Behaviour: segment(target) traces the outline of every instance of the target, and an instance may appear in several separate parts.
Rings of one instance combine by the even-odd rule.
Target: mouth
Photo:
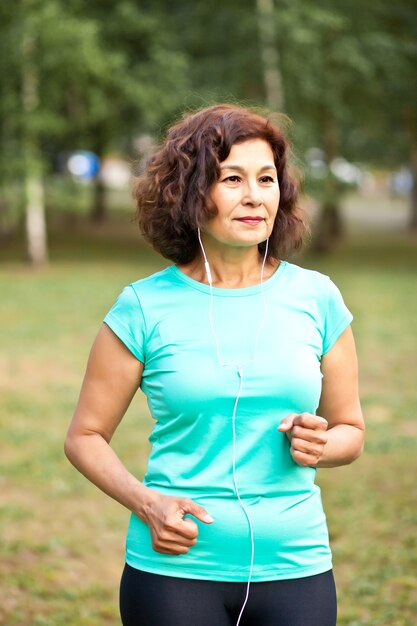
[[[264,218],[263,218],[259,216],[245,216],[241,218],[237,218],[237,221],[248,225],[255,226],[263,222],[264,222]]]

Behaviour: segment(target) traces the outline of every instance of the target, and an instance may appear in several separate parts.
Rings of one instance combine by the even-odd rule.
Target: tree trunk
[[[25,183],[26,227],[27,245],[27,249],[29,260],[33,265],[41,265],[48,262],[47,241],[45,217],[44,191],[41,173],[38,171],[26,172]]]
[[[339,207],[336,203],[329,201],[323,203],[320,210],[320,215],[316,229],[313,246],[314,250],[320,253],[325,253],[331,251],[337,242],[339,242],[342,236],[343,228]]]
[[[48,262],[48,255],[44,195],[40,154],[38,143],[37,133],[32,124],[32,116],[39,104],[38,85],[38,71],[34,61],[35,43],[34,37],[28,33],[24,33],[22,44],[22,105],[24,117],[24,127],[23,146],[25,165],[25,174],[24,181],[26,228],[27,250],[29,261],[35,265],[40,265]]]
[[[417,114],[415,110],[409,107],[404,109],[405,124],[410,146],[410,167],[412,179],[412,185],[410,197],[410,210],[409,229],[413,231],[417,231]]]
[[[258,26],[265,88],[267,105],[273,111],[282,111],[284,108],[284,96],[282,76],[280,71],[279,54],[276,44],[275,37],[275,20],[273,0],[257,0]]]
[[[8,237],[10,230],[7,217],[8,210],[7,201],[2,198],[0,193],[0,240],[4,240]]]
[[[414,153],[412,156],[411,165],[412,181],[412,185],[410,201],[410,212],[409,229],[417,232],[417,145],[414,148]]]
[[[344,231],[340,211],[340,194],[337,181],[330,169],[331,164],[333,160],[337,155],[337,126],[334,118],[329,113],[324,117],[323,134],[323,144],[328,172],[327,176],[324,181],[323,198],[313,246],[316,251],[322,253],[330,251],[341,239]]]
[[[105,186],[100,173],[99,171],[94,180],[93,194],[93,198],[91,214],[91,218],[93,222],[100,223],[104,221],[107,217],[106,194]]]
[[[100,165],[99,170],[94,180],[93,196],[90,217],[93,222],[100,223],[106,220],[107,216],[106,194],[106,190],[102,174],[102,165],[106,147],[105,134],[102,128],[97,128],[95,132],[95,138],[94,153],[98,156]]]

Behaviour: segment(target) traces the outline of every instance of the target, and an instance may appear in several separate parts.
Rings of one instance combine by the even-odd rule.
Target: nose
[[[262,203],[262,198],[260,189],[257,181],[248,181],[245,186],[244,192],[244,196],[242,200],[242,204],[257,207]]]

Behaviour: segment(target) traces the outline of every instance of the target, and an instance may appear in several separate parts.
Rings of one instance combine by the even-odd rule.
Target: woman
[[[136,188],[138,219],[145,238],[174,265],[125,288],[106,317],[94,343],[76,411],[66,439],[66,453],[71,462],[97,486],[132,511],[119,599],[124,626],[161,626],[189,624],[193,626],[335,626],[336,600],[327,530],[318,487],[314,483],[316,468],[348,464],[360,455],[363,445],[364,427],[358,395],[356,354],[350,325],[352,317],[330,278],[282,260],[282,256],[301,244],[306,227],[297,204],[297,188],[288,171],[287,144],[282,132],[266,119],[243,108],[221,104],[190,115],[171,128],[163,145],[153,156]],[[155,425],[151,438],[152,450],[143,484],[130,474],[108,444],[138,387],[146,394]]]

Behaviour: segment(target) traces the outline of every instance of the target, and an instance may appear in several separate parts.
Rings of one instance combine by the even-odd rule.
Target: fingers
[[[299,426],[294,426],[292,430],[292,442],[296,441],[304,441],[309,442],[313,444],[323,445],[327,440],[327,431],[320,429],[315,430],[306,428]]]
[[[191,514],[199,520],[205,523],[211,523],[215,521],[207,512],[203,507],[188,499],[181,500],[182,504],[183,515],[187,514]]]
[[[317,457],[321,455],[324,446],[327,440],[328,439],[324,437],[323,439],[315,441],[310,441],[306,439],[297,438],[293,437],[291,444],[292,449],[302,453],[312,455]]]
[[[309,413],[303,413],[301,414],[291,414],[283,420],[278,428],[281,432],[285,432],[291,444],[290,452],[293,459],[298,465],[316,467],[320,459],[327,441],[327,420],[320,416],[313,415]]]
[[[157,533],[152,533],[152,548],[157,552],[165,554],[175,555],[186,554],[190,549],[190,548],[196,544],[198,538],[188,539],[182,538],[177,536],[171,532],[163,530]]]
[[[160,495],[154,510],[148,517],[147,522],[150,528],[153,549],[158,552],[173,555],[185,554],[196,543],[198,532],[198,525],[192,520],[183,516],[190,514],[205,523],[211,523],[214,521],[204,508],[189,499]]]
[[[307,413],[297,414],[293,421],[294,426],[301,426],[308,429],[317,430],[327,430],[328,423],[326,419],[320,416]]]
[[[328,424],[326,419],[320,416],[307,413],[298,414],[294,413],[291,413],[282,420],[278,428],[278,430],[282,432],[286,432],[292,428],[297,425],[307,428],[315,430],[326,430]]]
[[[305,454],[293,448],[292,447],[290,451],[293,460],[296,464],[302,467],[308,467],[315,468],[320,460],[321,455],[309,454]]]
[[[168,554],[185,554],[197,542],[198,529],[196,524],[191,519],[184,520],[176,515],[168,515],[161,524],[156,524],[150,528],[152,539],[152,546],[155,551]]]
[[[277,429],[281,432],[287,432],[292,429],[294,423],[294,419],[296,418],[298,414],[294,413],[287,415],[284,419],[283,419]]]

